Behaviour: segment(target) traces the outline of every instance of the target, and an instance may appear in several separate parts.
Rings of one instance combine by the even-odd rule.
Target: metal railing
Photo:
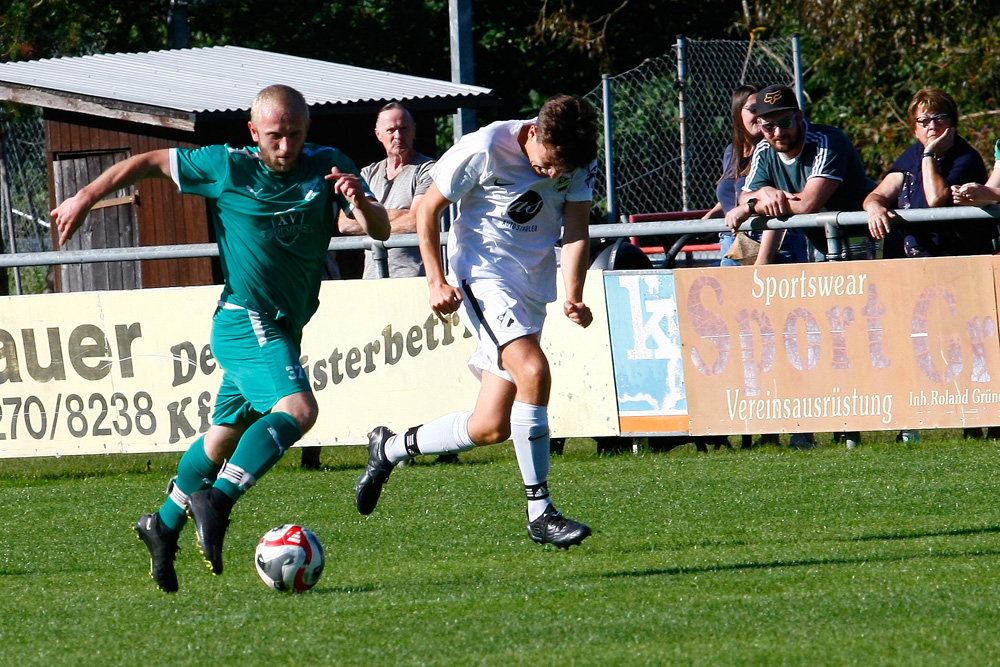
[[[65,251],[49,251],[0,255],[0,267],[42,266],[117,261],[154,260],[218,256],[218,246],[213,243]],[[742,229],[752,231],[787,229],[823,229],[827,243],[826,255],[829,260],[844,259],[848,233],[847,228],[867,227],[867,213],[860,211],[837,212],[832,211],[775,218],[757,216],[748,221]],[[722,218],[590,225],[591,238],[612,238],[695,234],[728,231]],[[1000,223],[1000,206],[983,207],[951,207],[896,210],[899,220],[902,224],[980,220]],[[329,246],[330,250],[372,249],[376,260],[385,263],[385,249],[417,246],[417,234],[395,234],[384,242],[361,236],[332,238]],[[448,232],[442,232],[441,245],[447,244]]]

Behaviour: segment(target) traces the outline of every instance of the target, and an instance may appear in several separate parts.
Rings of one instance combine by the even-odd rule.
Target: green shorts
[[[213,424],[228,425],[255,421],[261,416],[268,413],[281,398],[296,393],[310,390],[308,379],[299,361],[300,355],[301,331],[288,332],[268,316],[230,303],[221,302],[214,315],[211,336],[211,351],[224,373],[216,401]]]

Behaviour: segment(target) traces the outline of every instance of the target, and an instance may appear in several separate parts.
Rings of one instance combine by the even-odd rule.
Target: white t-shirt
[[[517,140],[522,127],[538,120],[500,121],[465,136],[439,159],[432,171],[433,181],[447,199],[458,203],[459,212],[450,232],[448,250],[450,279],[456,284],[467,278],[490,278],[502,281],[517,293],[547,303],[556,298],[556,265],[554,249],[564,220],[564,206],[567,201],[591,201],[596,161],[590,170],[579,168],[554,180],[536,174]]]

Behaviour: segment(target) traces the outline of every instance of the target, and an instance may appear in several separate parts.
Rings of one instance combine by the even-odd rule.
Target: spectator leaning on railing
[[[827,125],[810,124],[805,119],[792,89],[780,84],[766,87],[758,92],[756,102],[758,121],[765,140],[757,144],[739,203],[726,217],[727,224],[734,232],[753,215],[781,216],[814,213],[824,210],[846,211],[859,210],[865,197],[874,187],[853,144],[841,130]],[[757,264],[805,262],[809,260],[805,233],[798,229],[763,231]],[[792,435],[790,446],[805,448],[814,446],[813,434],[801,433]],[[841,434],[851,447],[860,441],[860,433]]]
[[[896,226],[898,215],[894,209],[927,208],[948,206],[958,203],[976,204],[978,197],[991,190],[975,184],[986,180],[986,169],[981,155],[957,133],[959,115],[956,102],[949,94],[937,88],[924,87],[915,94],[908,108],[907,118],[917,140],[893,164],[884,179],[865,200],[864,207],[868,215],[870,235],[877,239],[885,239],[883,257],[888,258],[988,254],[992,252],[992,241],[998,231],[992,221],[952,221]],[[965,437],[982,438],[981,428],[964,430]],[[899,433],[898,439],[913,439],[917,432],[909,431]]]
[[[869,231],[873,238],[885,240],[883,256],[887,258],[986,254],[992,252],[992,240],[996,235],[996,224],[990,221],[953,221],[896,226],[897,214],[894,209],[927,208],[953,205],[952,187],[966,182],[983,183],[986,179],[986,169],[981,155],[957,133],[958,110],[954,99],[944,91],[934,88],[922,88],[914,96],[908,108],[908,121],[917,140],[891,166],[889,172],[864,202],[864,209],[868,213]]]
[[[860,210],[864,199],[874,187],[853,144],[841,130],[827,125],[811,124],[805,119],[792,90],[785,85],[771,85],[757,94],[757,115],[765,140],[759,143],[752,158],[750,170],[740,198],[740,205],[727,215],[727,225],[735,231],[752,215],[784,216],[793,214],[816,213],[824,210],[845,211]],[[802,230],[770,230],[763,233],[758,264],[800,262],[808,259],[805,255],[805,238]],[[781,253],[777,254],[779,240],[783,237]]]

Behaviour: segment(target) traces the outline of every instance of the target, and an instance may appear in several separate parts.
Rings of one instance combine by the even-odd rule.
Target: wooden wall
[[[46,141],[51,207],[57,206],[53,160],[96,154],[124,151],[131,155],[163,148],[197,146],[181,133],[160,130],[154,127],[113,121],[74,114],[46,113]],[[206,243],[213,240],[205,201],[199,197],[178,194],[171,180],[148,179],[136,185],[137,200],[134,204],[138,228],[138,246],[149,246],[188,243]],[[142,261],[142,288],[213,284],[220,281],[210,258]],[[56,271],[56,290],[62,292],[60,274]],[[58,248],[57,230],[53,228],[53,245]]]

